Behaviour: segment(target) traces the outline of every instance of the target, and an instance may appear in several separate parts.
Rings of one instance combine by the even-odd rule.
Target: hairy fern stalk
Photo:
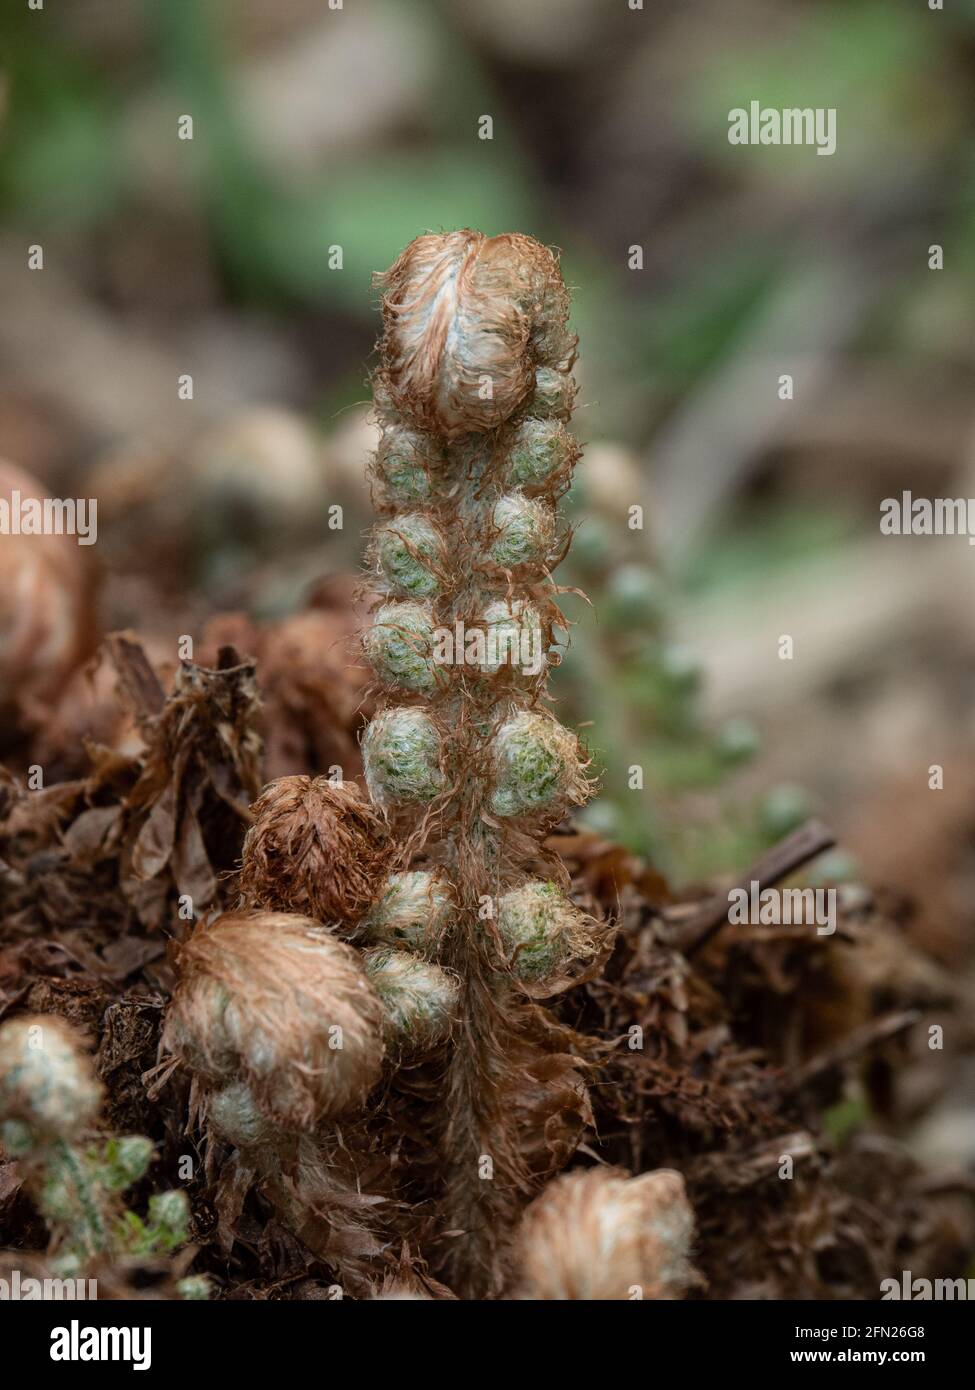
[[[602,956],[608,930],[571,904],[564,866],[543,845],[548,831],[591,793],[586,758],[574,736],[547,709],[547,676],[562,620],[552,573],[569,545],[556,511],[580,452],[566,425],[572,411],[577,340],[568,327],[568,297],[555,255],[531,238],[515,234],[490,237],[466,230],[415,239],[379,280],[384,326],[374,397],[382,433],[373,471],[378,518],[368,550],[373,581],[380,595],[363,644],[382,687],[378,710],[363,737],[363,752],[370,798],[390,820],[401,853],[371,916],[374,934],[440,968],[456,985],[442,1145],[445,1226],[467,1236],[454,1241],[445,1274],[457,1293],[496,1296],[506,1284],[509,1234],[524,1204],[572,1151],[588,1115],[582,1061],[566,1033],[538,1003],[585,977]]]
[[[175,953],[177,979],[166,1017],[153,1094],[179,1069],[189,1074],[189,1123],[206,1138],[206,1169],[224,1249],[249,1236],[239,1220],[250,1192],[356,1297],[407,1296],[557,1298],[675,1297],[689,1285],[692,1217],[679,1174],[569,1173],[559,1177],[591,1119],[585,1078],[600,1045],[558,1022],[544,1002],[601,971],[613,932],[573,903],[563,862],[546,845],[547,832],[592,792],[585,754],[547,706],[547,675],[563,623],[553,571],[569,544],[556,512],[579,452],[566,427],[573,403],[576,341],[568,328],[568,299],[554,255],[529,237],[461,232],[417,238],[381,279],[384,331],[374,393],[383,435],[372,466],[378,518],[370,540],[370,585],[378,592],[363,643],[380,685],[375,714],[362,739],[368,801],[355,783],[289,775],[265,786],[243,843],[236,905],[197,924]]]

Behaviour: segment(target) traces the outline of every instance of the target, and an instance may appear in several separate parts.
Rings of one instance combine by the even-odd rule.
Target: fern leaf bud
[[[415,708],[395,708],[382,711],[374,717],[364,734],[362,744],[366,780],[371,798],[376,805],[389,806],[401,803],[427,803],[444,789],[441,736],[434,721],[423,710]]]
[[[695,1221],[679,1172],[661,1169],[630,1178],[619,1170],[598,1168],[569,1173],[556,1179],[526,1210],[521,1229],[518,1254],[522,1277],[522,1296],[527,1299],[600,1301],[642,1299],[669,1300],[680,1298],[697,1277],[688,1260]]]
[[[4,1124],[23,1125],[32,1137],[41,1141],[72,1138],[91,1124],[100,1106],[103,1090],[79,1036],[71,1026],[56,1016],[30,1015],[9,1020],[0,1027],[0,1119]]]
[[[492,522],[495,533],[490,545],[489,554],[493,562],[507,569],[526,564],[537,564],[544,561],[551,551],[555,540],[556,530],[554,508],[547,502],[530,498],[521,493],[512,493],[501,497],[493,507]]]
[[[561,818],[570,805],[583,805],[591,790],[580,765],[579,748],[576,736],[549,716],[529,709],[515,713],[501,724],[492,739],[493,785],[490,802],[491,809],[499,816],[514,817],[542,814],[549,818]]]
[[[445,552],[443,538],[434,523],[423,513],[403,513],[377,529],[374,538],[374,551],[379,572],[392,591],[414,598],[432,597],[440,591]]]
[[[264,1115],[287,1130],[311,1130],[322,1120],[360,1107],[380,1075],[383,1053],[381,1034],[383,1010],[353,948],[335,938],[312,919],[292,914],[256,911],[231,913],[197,929],[179,951],[179,978],[165,1023],[163,1045],[214,1088],[244,1081]]]
[[[436,965],[407,952],[380,947],[363,953],[364,967],[386,1010],[385,1038],[390,1050],[400,1056],[412,1056],[434,1049],[447,1039],[458,1012],[460,989],[458,979]]]
[[[386,604],[377,610],[372,625],[363,636],[364,650],[377,675],[388,687],[426,695],[437,686],[438,669],[433,654],[435,621],[432,609],[427,605],[413,601],[399,601]]]
[[[371,942],[409,949],[423,956],[432,956],[456,910],[447,882],[434,871],[412,870],[391,875],[385,883],[378,899],[364,919],[363,934]]]
[[[509,966],[517,978],[530,983],[544,982],[560,974],[570,962],[594,954],[593,934],[587,929],[587,918],[553,881],[532,880],[502,896],[498,904],[497,929],[505,949]]]

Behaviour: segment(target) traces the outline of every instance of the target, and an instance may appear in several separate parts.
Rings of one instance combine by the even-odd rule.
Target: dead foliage
[[[510,1000],[526,1049],[509,1048],[510,1082],[498,1090],[517,1149],[507,1159],[530,1193],[548,1190],[559,1169],[674,1170],[682,1175],[696,1224],[688,1298],[875,1298],[881,1278],[904,1266],[922,1278],[961,1274],[973,1239],[971,1202],[958,1176],[924,1171],[898,1139],[904,1122],[940,1094],[922,1031],[929,1018],[959,1018],[950,1047],[971,1048],[956,980],[912,941],[903,901],[861,891],[843,896],[836,934],[822,937],[789,927],[721,928],[689,955],[678,943],[689,920],[705,920],[709,899],[677,904],[653,869],[595,835],[565,827],[549,836],[543,854],[562,863],[578,906],[618,922],[615,947],[594,979],[546,1003]],[[167,693],[137,639],[124,635],[110,644],[120,703],[139,730],[139,748],[123,752],[89,741],[85,775],[33,791],[8,772],[0,785],[0,1015],[45,1012],[71,1021],[93,1044],[112,1129],[150,1134],[157,1146],[151,1188],[174,1185],[181,1155],[195,1154],[193,1245],[179,1267],[210,1273],[218,1296],[239,1299],[322,1298],[338,1282],[351,1297],[442,1298],[454,1296],[440,1275],[463,1232],[444,1225],[438,1140],[447,1063],[441,1054],[382,1072],[365,1112],[304,1135],[271,1177],[207,1127],[201,1096],[181,1073],[157,1067],[162,1020],[174,983],[167,942],[185,935],[178,910],[183,894],[212,915],[237,906],[240,857],[262,779],[260,671],[228,649],[211,668],[182,663]],[[11,1162],[0,1164],[0,1243],[42,1268],[46,1234]],[[153,1297],[172,1293],[170,1267],[98,1272],[107,1289]],[[319,817],[304,892],[329,862],[328,802]],[[855,1091],[867,1116],[852,1135],[839,1130],[834,1117]],[[263,855],[294,847],[286,834],[263,842]],[[321,785],[298,778],[287,795],[320,794]],[[518,1266],[511,1260],[508,1293],[518,1294]],[[359,891],[333,882],[322,894]]]

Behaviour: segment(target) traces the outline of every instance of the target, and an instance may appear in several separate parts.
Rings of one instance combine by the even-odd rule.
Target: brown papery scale
[[[402,852],[392,869],[412,874],[420,851],[452,904],[447,927],[424,947],[459,986],[450,1044],[442,1149],[445,1226],[467,1234],[449,1242],[445,1273],[454,1292],[473,1297],[498,1295],[508,1279],[512,1234],[523,1206],[573,1150],[587,1110],[579,1060],[550,1016],[536,1003],[588,974],[607,940],[607,928],[572,909],[563,865],[543,848],[545,833],[591,793],[579,740],[544,708],[548,654],[561,618],[551,573],[568,546],[555,511],[579,452],[565,425],[572,410],[576,340],[568,327],[568,296],[553,252],[518,233],[489,237],[465,230],[418,237],[379,278],[384,326],[374,392],[382,436],[373,473],[379,518],[369,552],[374,586],[382,596],[364,646],[381,688],[378,710],[362,741],[370,798],[387,814]],[[542,866],[536,892],[525,890]]]

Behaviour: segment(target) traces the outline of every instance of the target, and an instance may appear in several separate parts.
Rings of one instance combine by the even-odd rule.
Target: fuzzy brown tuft
[[[642,1299],[666,1300],[680,1298],[697,1277],[688,1260],[694,1225],[693,1211],[687,1200],[681,1174],[664,1168],[632,1178],[618,1169],[599,1168],[569,1173],[555,1180],[527,1209],[521,1225],[517,1256],[521,1275],[520,1294],[524,1299],[596,1301]]]
[[[263,1114],[286,1130],[312,1130],[321,1120],[360,1108],[380,1074],[384,1052],[382,1037],[385,1014],[378,995],[362,969],[358,953],[306,916],[253,910],[229,914],[197,929],[178,953],[179,980],[166,1020],[162,1044],[211,1087],[243,1080]]]
[[[289,776],[268,784],[253,807],[255,820],[244,841],[240,885],[243,902],[249,907],[303,914],[327,925],[350,926],[376,898],[386,870],[383,822],[353,782],[333,782],[324,777]]]

